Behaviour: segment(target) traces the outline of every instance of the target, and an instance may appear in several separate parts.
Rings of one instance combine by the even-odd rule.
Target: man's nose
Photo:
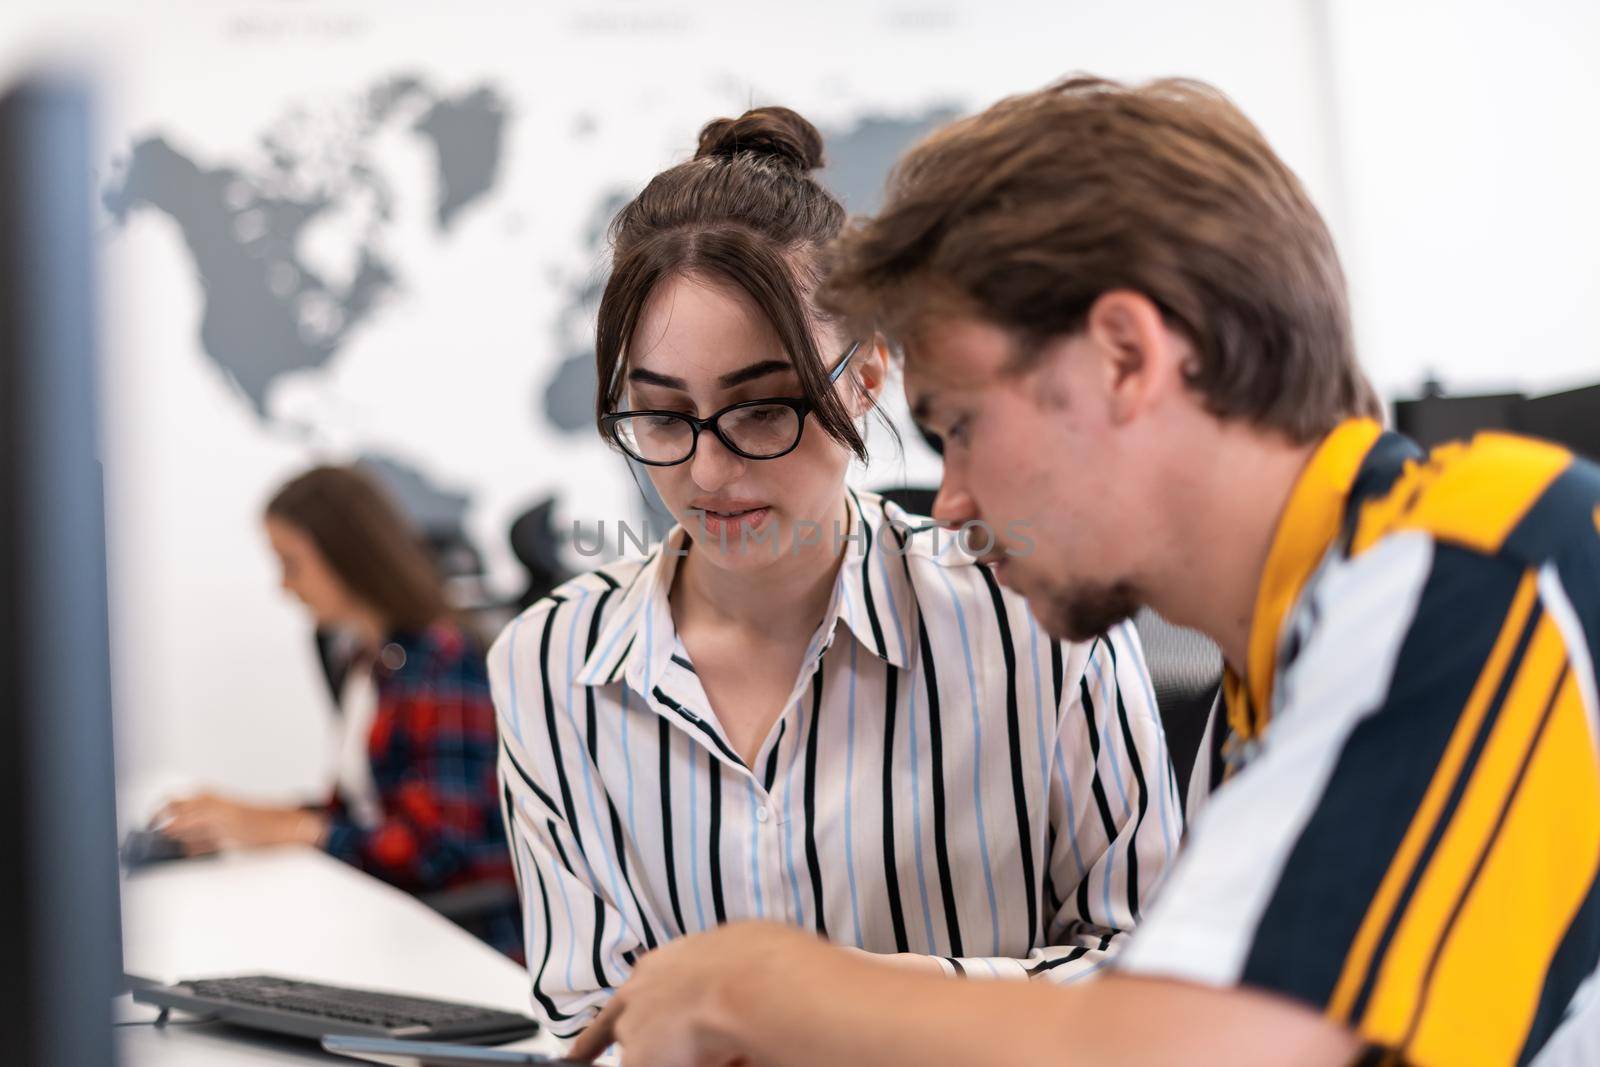
[[[955,528],[977,518],[979,513],[975,500],[965,489],[952,484],[947,475],[942,481],[932,507],[932,518],[944,527]]]

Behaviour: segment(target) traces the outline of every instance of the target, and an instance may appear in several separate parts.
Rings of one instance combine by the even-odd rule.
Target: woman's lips
[[[770,515],[770,507],[762,506],[746,509],[706,510],[701,513],[701,523],[709,537],[732,546],[738,545],[740,540],[761,529],[766,523]]]

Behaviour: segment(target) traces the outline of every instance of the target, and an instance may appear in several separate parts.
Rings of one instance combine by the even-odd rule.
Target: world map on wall
[[[418,73],[397,73],[345,99],[293,107],[259,134],[249,158],[209,160],[163,130],[138,136],[116,160],[101,193],[103,206],[117,228],[138,211],[158,212],[175,222],[200,290],[199,352],[241,394],[255,418],[268,427],[280,419],[271,402],[272,388],[286,376],[324,371],[359,332],[371,329],[406,295],[407,264],[397,259],[384,235],[397,224],[397,203],[426,204],[436,240],[449,242],[461,219],[514,177],[502,173],[508,128],[518,109],[492,82],[443,93]],[[551,368],[538,385],[535,412],[562,435],[591,435],[595,384],[591,332],[602,280],[589,266],[603,258],[607,225],[630,191],[613,187],[597,191],[586,215],[584,264],[551,264],[561,281],[560,308],[550,327]],[[954,107],[935,106],[909,116],[862,115],[841,128],[823,129],[829,162],[821,177],[855,214],[876,209],[884,180],[896,156],[923,133],[954,116]],[[361,458],[430,533],[459,532],[474,495],[460,477],[441,480],[387,453],[377,442]],[[398,134],[409,139],[431,159],[432,196],[397,198],[395,188],[409,177],[388,174],[378,140]],[[343,259],[355,267],[336,278],[304,254],[306,228],[331,215],[339,215]]]

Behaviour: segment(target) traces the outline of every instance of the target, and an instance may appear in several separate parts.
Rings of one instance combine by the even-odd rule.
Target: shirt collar
[[[908,627],[916,625],[916,604],[905,562],[908,523],[874,494],[847,491],[847,532],[844,536],[844,555],[827,610],[806,658],[810,660],[831,645],[837,624],[841,621],[867,651],[904,670],[911,661]],[[576,680],[583,685],[608,685],[626,678],[631,689],[649,693],[677,651],[677,637],[668,598],[678,564],[686,554],[687,532],[680,526],[673,527],[620,594]],[[821,537],[830,539],[834,532],[824,530]]]
[[[1277,527],[1257,591],[1243,676],[1230,666],[1225,670],[1224,689],[1229,724],[1236,738],[1250,742],[1262,734],[1269,716],[1282,628],[1300,593],[1339,533],[1349,495],[1366,458],[1382,431],[1378,423],[1369,419],[1349,419],[1334,429],[1319,445],[1293,487]]]
[[[907,567],[908,553],[912,551],[905,514],[873,493],[847,492],[850,530],[832,604],[825,618],[844,623],[866,650],[901,670],[911,663],[910,636],[917,622],[917,604]]]
[[[627,585],[621,588],[620,598],[599,631],[594,647],[576,678],[579,684],[590,686],[613,684],[625,677],[646,692],[672,655],[676,642],[667,594],[684,551],[685,533],[681,526],[674,526],[644,561]]]

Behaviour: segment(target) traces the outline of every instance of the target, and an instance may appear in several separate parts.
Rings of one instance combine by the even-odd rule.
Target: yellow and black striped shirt
[[[1199,817],[1170,883],[1122,961],[1126,971],[1274,990],[1308,1003],[1403,1062],[1425,1065],[1600,1064],[1600,713],[1594,665],[1600,657],[1600,469],[1552,445],[1497,433],[1426,454],[1367,420],[1340,426],[1319,448],[1290,497],[1262,576],[1244,673],[1228,675],[1225,688],[1235,770]]]

